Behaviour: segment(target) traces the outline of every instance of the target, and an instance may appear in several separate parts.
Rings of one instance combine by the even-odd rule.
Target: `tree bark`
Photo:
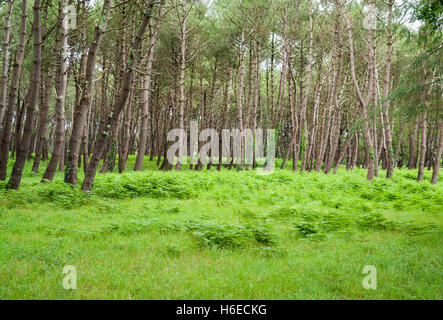
[[[389,102],[388,98],[390,86],[390,76],[392,49],[393,40],[392,21],[394,0],[389,0],[388,26],[387,43],[387,54],[385,66],[384,88],[383,97],[384,100],[382,116],[384,124],[385,135],[386,155],[386,161],[387,165],[386,176],[388,179],[392,178],[395,166],[395,162],[393,161],[392,144],[392,135],[389,114]]]
[[[59,0],[59,18],[61,33],[61,47],[58,59],[60,60],[57,69],[55,89],[56,87],[56,102],[55,109],[56,125],[55,140],[50,161],[43,175],[42,180],[52,180],[55,174],[58,164],[63,156],[65,141],[65,103],[67,83],[67,56],[68,36],[67,15],[64,11],[64,0]]]
[[[21,9],[21,19],[20,32],[17,51],[15,57],[9,91],[8,103],[6,112],[5,123],[2,132],[0,147],[0,180],[6,180],[6,173],[9,156],[9,152],[12,135],[12,122],[18,89],[19,80],[21,76],[25,48],[26,28],[27,12],[26,14],[27,0],[22,0]],[[17,111],[19,108],[19,103],[17,103]]]
[[[443,148],[443,120],[440,120],[440,124],[439,128],[440,132],[439,137],[437,149],[433,165],[433,172],[431,180],[431,184],[436,184],[438,179],[439,170],[441,161],[441,157]]]
[[[87,115],[87,111],[89,106],[92,93],[93,82],[92,80],[96,64],[97,52],[100,46],[109,18],[112,0],[105,0],[99,21],[96,25],[93,39],[89,49],[86,65],[86,69],[84,83],[82,84],[83,92],[80,102],[75,111],[68,153],[68,164],[67,173],[65,176],[65,182],[75,185],[77,184],[77,165],[80,149],[82,135]]]
[[[307,62],[306,70],[306,74],[305,87],[303,93],[303,98],[300,113],[300,127],[301,141],[307,141],[308,132],[307,131],[307,121],[306,117],[308,100],[310,88],[311,76],[311,72],[313,49],[313,43],[314,39],[313,34],[313,20],[312,15],[311,0],[309,0],[308,5],[308,11],[310,31],[309,36],[309,48]],[[306,158],[307,152],[306,147],[303,151],[304,154],[301,166],[300,171],[304,171],[305,169],[307,157]]]
[[[109,133],[113,134],[117,129],[118,121],[120,114],[126,103],[133,80],[136,55],[138,53],[142,40],[144,34],[151,18],[153,7],[155,3],[155,0],[150,0],[147,6],[146,12],[144,12],[144,17],[132,45],[131,51],[124,74],[119,96],[117,101],[112,110],[106,122],[105,129],[98,135],[97,142],[94,147],[93,153],[81,190],[88,191],[92,189],[93,183],[98,165],[103,153],[105,144]]]
[[[374,168],[373,157],[374,153],[372,140],[370,132],[369,125],[367,107],[369,103],[371,96],[371,91],[372,83],[374,76],[372,72],[370,78],[370,84],[368,87],[368,94],[366,98],[363,97],[360,87],[357,80],[355,68],[354,48],[353,41],[353,37],[351,27],[351,22],[349,18],[345,13],[340,1],[338,2],[342,15],[345,19],[348,33],[349,41],[350,60],[351,66],[351,73],[354,84],[356,91],[358,100],[360,104],[362,114],[363,122],[363,138],[364,136],[366,155],[368,160],[367,165],[368,172],[367,173],[367,179],[372,181],[374,174]],[[368,60],[372,63],[371,59]]]
[[[146,65],[146,73],[143,77],[142,109],[141,112],[140,127],[140,131],[138,151],[134,167],[134,171],[138,171],[142,170],[143,161],[146,150],[147,145],[148,125],[149,107],[150,101],[149,99],[150,95],[151,75],[155,49],[158,31],[160,26],[161,20],[159,20],[154,28],[151,23],[149,27],[150,31],[150,36],[147,60]],[[155,138],[151,135],[150,139],[152,140]],[[152,128],[152,120],[151,122],[151,130]],[[151,156],[153,152],[151,149]]]
[[[9,59],[9,52],[10,30],[10,20],[13,2],[13,0],[8,0],[8,7],[6,12],[4,32],[4,38],[2,50],[3,54],[2,67],[2,71],[0,89],[0,127],[2,126],[5,110],[7,103],[7,89],[8,81]]]
[[[23,134],[18,152],[7,187],[14,190],[18,189],[21,181],[23,170],[27,157],[32,135],[34,113],[38,97],[41,78],[41,59],[42,61],[41,52],[41,32],[40,15],[41,5],[40,0],[35,0],[33,9],[34,13],[33,31],[34,35],[34,57],[29,100],[26,105],[26,119]]]
[[[186,100],[184,91],[185,81],[186,54],[187,20],[188,11],[187,10],[186,1],[182,1],[182,8],[181,33],[180,58],[180,64],[179,87],[179,128],[183,134],[184,129],[184,125],[185,105]],[[180,172],[181,166],[181,162],[182,160],[179,154],[175,169]],[[183,137],[179,137],[179,141],[185,141]]]
[[[326,161],[324,169],[324,173],[327,174],[329,173],[332,167],[333,162],[338,146],[338,141],[340,136],[341,116],[341,112],[339,103],[338,92],[338,85],[340,78],[341,73],[342,57],[342,45],[340,25],[340,12],[341,11],[337,10],[337,17],[335,41],[336,45],[336,69],[334,82],[332,96],[335,108],[334,109],[334,120],[332,128],[331,137],[331,141],[330,145],[329,154]]]
[[[427,112],[425,111],[423,115],[423,117],[421,125],[421,146],[419,163],[418,170],[417,181],[419,182],[423,181],[425,159],[427,147],[427,132],[426,128],[427,124]]]
[[[417,150],[417,137],[419,125],[419,123],[418,119],[416,119],[414,125],[413,131],[411,136],[410,151],[409,161],[408,165],[408,169],[415,169],[417,166],[417,156],[416,158]]]

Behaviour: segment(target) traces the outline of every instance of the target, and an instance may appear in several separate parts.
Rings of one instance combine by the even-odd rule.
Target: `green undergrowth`
[[[259,175],[253,171],[215,170],[196,172],[183,167],[182,171],[158,172],[154,163],[145,160],[143,172],[135,172],[98,174],[91,192],[82,192],[79,187],[63,183],[63,173],[57,173],[53,182],[40,183],[41,175],[30,174],[30,163],[26,167],[21,187],[18,191],[7,190],[5,181],[0,183],[0,298],[111,299],[141,298],[146,299],[249,299],[312,298],[331,299],[442,298],[443,186],[429,184],[430,172],[425,172],[425,181],[419,184],[415,180],[416,170],[397,169],[391,181],[381,176],[368,183],[363,169],[348,171],[341,168],[336,175],[311,172],[293,172],[289,169],[276,171],[269,175]],[[376,265],[379,278],[379,288],[374,291],[362,289],[363,265]],[[74,265],[79,271],[79,289],[69,292],[62,287],[64,265]],[[130,155],[127,166],[131,168],[135,159]]]

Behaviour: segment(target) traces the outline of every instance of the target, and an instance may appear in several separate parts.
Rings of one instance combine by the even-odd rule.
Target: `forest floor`
[[[0,184],[0,299],[443,299],[443,175],[436,186],[429,183],[431,172],[425,171],[425,181],[419,184],[415,181],[417,170],[396,170],[392,182],[383,178],[384,172],[371,185],[365,178],[366,170],[358,169],[348,172],[342,167],[336,175],[310,172],[296,172],[277,170],[272,175],[259,175],[252,171],[216,170],[197,172],[158,172],[154,163],[146,160],[144,171],[98,175],[92,193],[86,194],[63,183],[63,173],[57,173],[54,182],[40,184],[41,174],[33,175],[28,162],[19,191],[6,191],[4,183]],[[65,290],[63,284],[63,268],[67,265],[75,266],[77,273],[77,290]],[[368,264],[377,270],[377,289],[363,288],[364,269]],[[131,155],[126,168],[131,170],[135,159]],[[43,162],[40,171],[48,164]]]

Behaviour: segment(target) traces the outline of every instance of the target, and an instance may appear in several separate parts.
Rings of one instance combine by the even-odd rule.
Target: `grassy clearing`
[[[442,241],[443,237],[443,184],[431,185],[426,181],[417,185],[415,171],[397,170],[391,182],[379,177],[371,184],[365,180],[365,170],[346,171],[342,168],[336,176],[313,173],[296,173],[278,170],[272,175],[262,176],[250,171],[155,172],[155,164],[145,161],[144,172],[98,175],[93,192],[86,194],[61,182],[64,174],[58,173],[53,183],[40,184],[41,175],[34,176],[27,166],[20,191],[8,191],[0,183],[0,299],[415,299],[443,299]],[[78,275],[77,290],[65,290],[62,285],[64,265],[75,265]],[[377,290],[365,290],[362,286],[364,265],[374,265],[377,269]],[[132,168],[135,158],[129,157],[128,168]],[[425,179],[429,180],[431,172],[425,172]]]

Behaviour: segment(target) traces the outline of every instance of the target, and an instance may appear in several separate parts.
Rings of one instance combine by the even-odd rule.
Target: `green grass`
[[[146,160],[143,172],[111,173],[97,176],[93,191],[87,194],[62,182],[63,174],[58,172],[53,183],[40,184],[41,174],[33,175],[28,162],[19,191],[4,190],[5,183],[0,183],[0,299],[443,299],[443,184],[430,185],[430,172],[425,172],[425,182],[416,184],[416,171],[396,170],[392,182],[380,177],[371,184],[365,180],[366,171],[359,169],[349,172],[341,168],[336,176],[317,173],[294,173],[289,169],[264,176],[248,171],[207,171],[157,172],[154,164]],[[65,290],[62,286],[64,265],[75,265],[78,275],[77,290]],[[362,287],[364,265],[374,265],[377,269],[377,290],[367,290]],[[131,170],[135,159],[131,155],[126,169]],[[43,161],[41,172],[47,163]]]

